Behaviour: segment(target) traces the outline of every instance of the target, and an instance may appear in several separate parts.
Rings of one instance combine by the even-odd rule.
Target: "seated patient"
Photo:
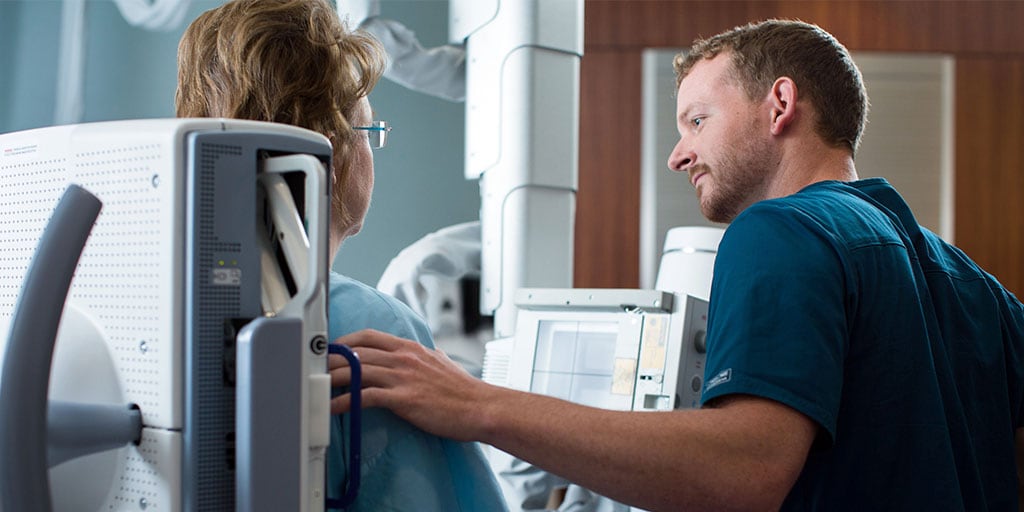
[[[202,14],[188,27],[179,45],[176,112],[179,117],[222,117],[278,122],[314,130],[330,138],[333,148],[330,254],[332,262],[343,240],[359,231],[369,206],[373,182],[373,161],[367,129],[373,121],[367,96],[383,72],[387,60],[378,42],[366,33],[348,31],[339,20],[332,6],[322,0],[235,0]],[[357,502],[348,509],[373,512],[400,511],[506,511],[502,495],[478,445],[440,439],[415,428],[385,409],[364,411],[362,450],[362,483]],[[369,327],[434,346],[427,325],[404,304],[359,282],[332,272],[329,289],[329,339]],[[333,417],[328,463],[328,495],[335,497],[342,495],[347,475],[345,452],[346,428],[340,417]]]

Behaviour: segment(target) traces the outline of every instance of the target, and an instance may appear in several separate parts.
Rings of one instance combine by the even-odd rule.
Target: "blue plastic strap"
[[[349,457],[346,488],[343,497],[336,499],[326,498],[326,509],[343,509],[351,505],[356,499],[360,483],[361,451],[361,365],[355,353],[345,345],[332,343],[328,345],[329,353],[342,355],[349,363],[351,370],[351,379],[349,389],[351,400],[351,406],[349,414],[350,431],[349,450]]]

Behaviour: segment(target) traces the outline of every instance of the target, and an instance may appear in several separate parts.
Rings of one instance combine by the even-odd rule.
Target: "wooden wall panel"
[[[1022,128],[1024,108],[1019,102],[1024,92],[1024,31],[1018,27],[1024,16],[1024,1],[946,0],[908,1],[785,1],[585,0],[585,52],[582,65],[580,186],[577,204],[575,285],[581,287],[637,287],[640,144],[640,64],[644,47],[686,47],[697,37],[711,35],[737,25],[772,17],[800,19],[818,24],[832,33],[852,51],[930,52],[951,54],[957,59],[956,110],[956,227],[958,244],[1017,294],[1024,292],[1024,212],[1022,208],[1024,165]],[[971,175],[984,167],[988,175],[976,179]]]
[[[956,200],[955,236],[957,245],[1019,296],[1024,290],[1024,176],[1024,59],[993,57],[957,59],[956,109],[955,113],[957,136],[955,176]]]
[[[737,25],[773,17],[799,19],[822,26],[851,49],[893,51],[933,51],[953,53],[986,53],[1024,50],[1024,32],[1019,27],[1024,17],[1024,2],[1016,0],[923,0],[919,1],[893,0],[823,1],[792,0],[786,1],[754,0],[746,1],[684,0],[587,0],[585,6],[585,48],[616,49],[689,45],[696,36],[709,36]]]
[[[623,58],[619,52],[604,52],[600,50],[587,53],[581,65],[581,96],[581,105],[596,106],[600,108],[581,108],[580,127],[579,191],[577,205],[577,233],[574,251],[577,260],[584,264],[575,266],[574,281],[579,286],[598,288],[625,287],[623,283],[639,283],[639,192],[640,188],[639,145],[640,112],[639,103],[641,71],[640,59]]]

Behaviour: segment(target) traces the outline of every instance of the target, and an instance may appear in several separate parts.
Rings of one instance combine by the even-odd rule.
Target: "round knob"
[[[694,346],[697,353],[702,354],[706,353],[706,330],[700,330],[695,333],[694,338]]]

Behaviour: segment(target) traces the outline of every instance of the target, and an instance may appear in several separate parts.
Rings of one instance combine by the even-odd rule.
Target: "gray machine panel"
[[[187,144],[186,227],[186,302],[185,379],[183,468],[184,508],[191,511],[230,510],[235,507],[235,388],[226,363],[234,359],[234,334],[230,332],[231,321],[251,319],[261,316],[260,297],[260,253],[256,236],[259,222],[257,208],[257,164],[261,154],[309,153],[329,163],[329,147],[284,135],[231,131],[227,132],[197,132],[189,135]]]

